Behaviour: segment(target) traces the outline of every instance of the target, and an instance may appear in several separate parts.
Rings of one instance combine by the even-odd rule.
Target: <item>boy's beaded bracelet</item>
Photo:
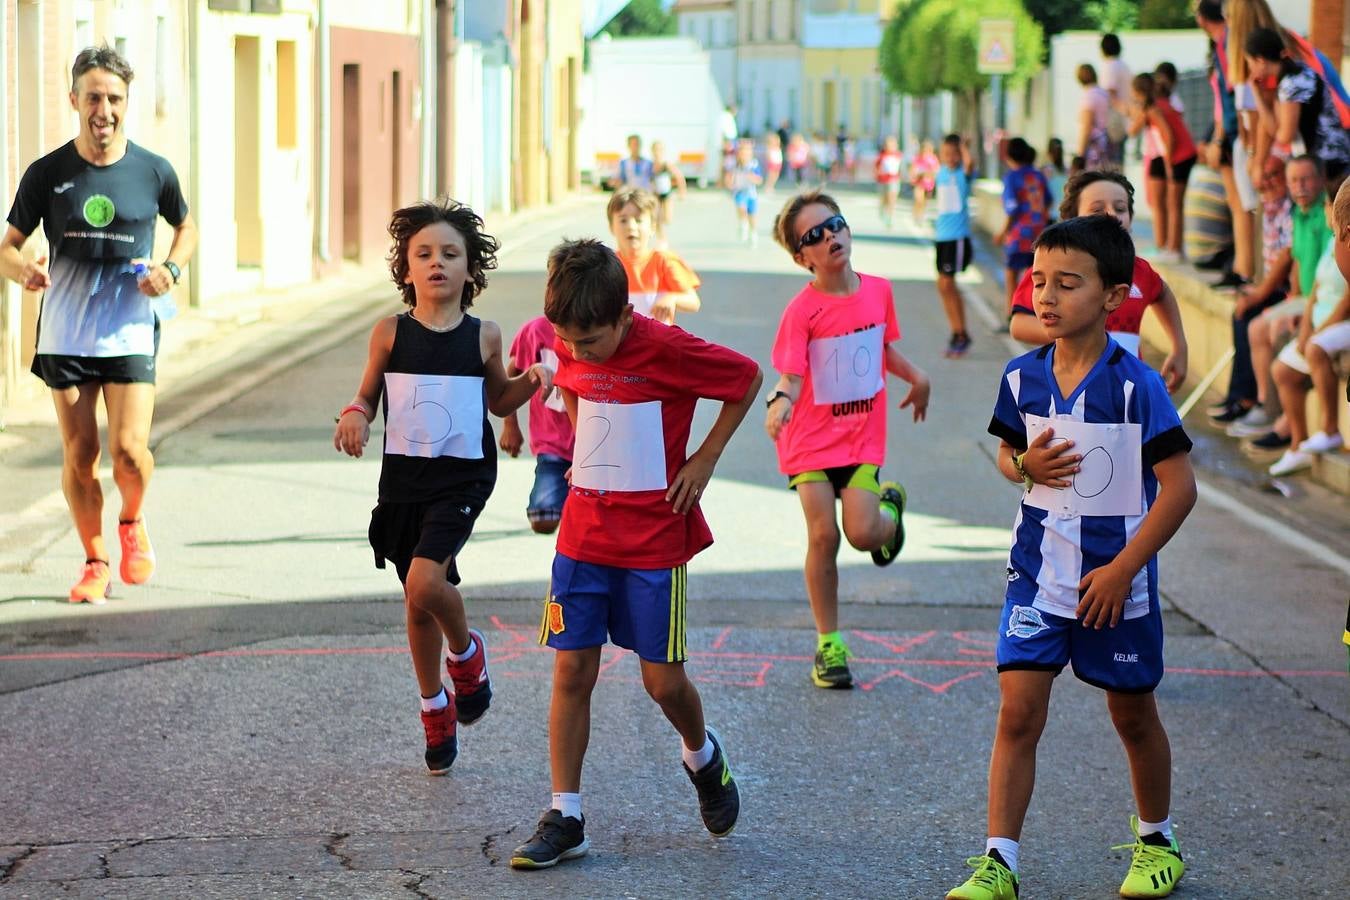
[[[345,414],[352,411],[356,411],[361,412],[363,416],[369,418],[369,412],[363,405],[354,403],[344,407],[334,421],[338,423]]]

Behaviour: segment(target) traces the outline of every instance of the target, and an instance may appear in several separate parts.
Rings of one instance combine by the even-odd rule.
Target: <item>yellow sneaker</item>
[[[1184,873],[1185,867],[1175,836],[1170,840],[1158,834],[1139,837],[1137,816],[1131,816],[1130,824],[1136,840],[1131,844],[1117,845],[1111,849],[1133,849],[1130,868],[1120,888],[1120,896],[1127,898],[1159,898],[1169,896]]]
[[[967,858],[966,863],[975,870],[966,883],[946,893],[946,900],[1016,900],[1019,889],[1019,880],[1017,875],[997,859],[989,855]]]

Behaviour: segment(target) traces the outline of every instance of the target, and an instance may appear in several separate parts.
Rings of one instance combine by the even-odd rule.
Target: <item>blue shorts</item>
[[[758,200],[756,191],[746,190],[742,190],[734,193],[733,198],[735,204],[739,209],[743,209],[748,215],[755,215],[757,212]]]
[[[687,574],[685,564],[671,569],[631,569],[580,562],[559,553],[555,557],[549,594],[546,599],[539,642],[556,650],[581,650],[605,645],[607,639],[617,646],[635,651],[642,660],[666,663],[683,662],[688,658],[685,622]]]
[[[1012,250],[1005,248],[1004,253],[1006,268],[1019,272],[1029,269],[1032,265],[1034,260],[1034,253],[1030,252]]]
[[[527,519],[532,522],[559,520],[569,489],[565,475],[572,462],[555,455],[541,454],[536,458],[535,477],[527,505]]]
[[[1108,691],[1124,693],[1150,693],[1160,683],[1163,673],[1163,632],[1160,608],[1154,603],[1146,615],[1119,622],[1115,628],[1085,629],[1078,620],[1045,612],[1028,605],[1021,605],[1008,598],[1002,612],[996,650],[998,671],[1021,670],[1060,672],[1067,663],[1072,663],[1074,674],[1082,681]]]

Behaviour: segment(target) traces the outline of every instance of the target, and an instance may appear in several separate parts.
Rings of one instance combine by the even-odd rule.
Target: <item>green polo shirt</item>
[[[1306,213],[1296,204],[1292,204],[1292,257],[1298,265],[1299,276],[1298,294],[1305,297],[1311,294],[1317,268],[1332,232],[1326,221],[1324,210],[1325,195],[1320,194]]]

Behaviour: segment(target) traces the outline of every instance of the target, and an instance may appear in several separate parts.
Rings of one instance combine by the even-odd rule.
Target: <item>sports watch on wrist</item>
[[[1012,459],[1015,471],[1022,479],[1026,491],[1031,491],[1035,484],[1032,478],[1025,469],[1024,464],[1026,450],[1023,453],[1014,455]]]
[[[787,398],[791,403],[791,397],[787,392],[780,390],[776,390],[770,394],[766,401],[766,408],[771,407],[776,400],[780,398]]]
[[[170,274],[175,285],[179,282],[181,275],[180,267],[175,263],[167,259],[161,264]]]

